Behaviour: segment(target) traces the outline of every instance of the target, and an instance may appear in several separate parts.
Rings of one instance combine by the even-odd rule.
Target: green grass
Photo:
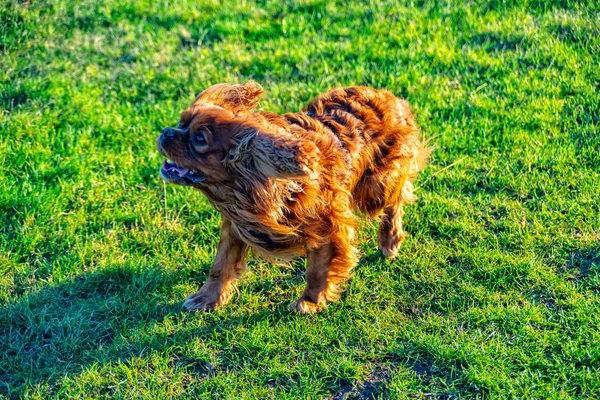
[[[600,67],[600,13],[594,2],[548,1],[416,2],[244,1],[222,6],[216,1],[2,1],[0,8],[0,395],[9,398],[345,398],[590,398],[600,394]],[[231,304],[213,313],[180,313],[181,301],[205,279],[217,247],[219,216],[199,193],[182,187],[164,186],[157,173],[162,161],[153,144],[160,128],[174,125],[179,113],[201,89],[218,82],[241,82],[252,78],[269,91],[260,108],[280,112],[299,109],[312,97],[336,85],[361,84],[386,88],[411,101],[424,132],[437,146],[430,165],[417,181],[419,201],[407,209],[406,227],[410,234],[395,261],[382,260],[376,248],[376,222],[365,221],[360,232],[362,259],[342,299],[318,315],[298,316],[285,308],[303,289],[303,260],[282,267],[255,260],[240,285],[240,294]]]

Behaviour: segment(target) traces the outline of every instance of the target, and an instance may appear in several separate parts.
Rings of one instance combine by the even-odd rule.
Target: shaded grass
[[[600,285],[598,118],[600,42],[597,4],[581,2],[486,2],[455,4],[440,2],[347,4],[327,2],[235,2],[224,8],[218,2],[5,2],[0,7],[0,312],[0,394],[12,398],[86,397],[355,398],[489,397],[494,398],[591,398],[599,393]],[[315,95],[334,85],[362,84],[387,88],[412,102],[424,132],[437,145],[433,160],[418,182],[419,202],[408,208],[406,223],[410,235],[395,261],[382,260],[376,251],[376,224],[366,220],[360,233],[363,257],[343,300],[314,317],[289,314],[285,306],[302,292],[303,261],[284,267],[253,261],[233,303],[214,313],[181,314],[180,302],[205,279],[217,245],[219,218],[203,197],[184,188],[163,185],[156,175],[161,162],[153,143],[161,127],[172,125],[180,112],[200,90],[218,81],[239,82],[248,79],[258,80],[269,91],[260,108],[280,112],[299,108]]]

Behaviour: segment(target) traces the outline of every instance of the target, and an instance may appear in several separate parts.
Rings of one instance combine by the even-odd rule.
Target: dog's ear
[[[276,132],[271,132],[255,128],[247,128],[236,136],[237,144],[229,154],[229,161],[245,169],[266,177],[283,178],[301,177],[316,174],[320,152],[316,145],[310,141],[297,137],[282,129]]]
[[[226,84],[226,83],[214,85],[202,92],[196,99],[194,104],[206,103],[222,107],[229,110],[235,114],[251,112],[254,107],[258,104],[264,91],[261,85],[251,80],[243,84]]]

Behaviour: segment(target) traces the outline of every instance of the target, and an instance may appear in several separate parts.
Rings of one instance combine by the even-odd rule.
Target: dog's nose
[[[164,130],[163,128],[162,135],[163,135],[167,137],[171,138],[175,137],[176,133],[174,129],[170,128],[165,128]]]

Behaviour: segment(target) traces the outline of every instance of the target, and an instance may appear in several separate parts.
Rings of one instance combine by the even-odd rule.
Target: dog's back
[[[320,121],[332,131],[341,141],[348,152],[352,161],[352,177],[349,189],[353,192],[355,206],[363,212],[373,216],[380,214],[386,204],[395,203],[401,198],[404,202],[413,200],[412,183],[418,172],[424,166],[430,150],[425,149],[420,139],[420,132],[407,102],[396,97],[391,92],[365,87],[334,88],[315,98],[307,107],[307,115]]]

